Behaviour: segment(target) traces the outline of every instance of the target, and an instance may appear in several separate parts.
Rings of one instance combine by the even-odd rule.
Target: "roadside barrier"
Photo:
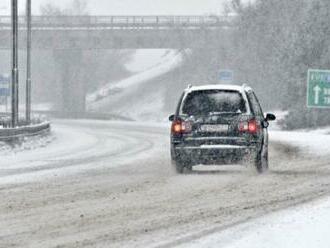
[[[13,140],[31,136],[41,135],[46,134],[50,132],[51,126],[50,122],[42,122],[42,123],[27,125],[29,126],[22,126],[15,128],[0,128],[0,141],[11,141]]]

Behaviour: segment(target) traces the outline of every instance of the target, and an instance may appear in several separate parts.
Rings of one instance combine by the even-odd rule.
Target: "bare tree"
[[[49,2],[45,4],[40,7],[40,11],[43,15],[52,16],[57,16],[63,14],[63,12],[60,8]]]
[[[54,2],[48,1],[50,2],[46,3],[40,7],[40,12],[44,15],[52,16],[65,15],[82,15],[80,16],[88,15],[88,5],[86,0],[71,0],[67,8],[63,8],[63,9],[55,5]]]
[[[87,1],[85,0],[73,0],[69,9],[68,8],[68,12],[72,15],[88,15],[88,13],[87,8],[88,10]]]

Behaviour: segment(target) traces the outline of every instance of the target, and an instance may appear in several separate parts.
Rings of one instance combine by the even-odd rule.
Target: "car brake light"
[[[247,121],[239,123],[239,131],[242,132],[247,132],[252,134],[256,134],[259,131],[260,127],[255,119],[251,119],[250,121]]]
[[[192,126],[190,122],[186,122],[178,120],[172,123],[172,127],[171,129],[173,134],[177,134],[188,133],[192,131]]]
[[[248,125],[248,129],[249,133],[256,134],[258,132],[259,128],[259,127],[256,120],[254,119],[253,119],[249,121]]]
[[[181,121],[174,121],[172,124],[172,133],[181,133]]]

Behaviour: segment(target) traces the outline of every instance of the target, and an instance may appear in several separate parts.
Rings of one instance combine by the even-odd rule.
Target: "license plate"
[[[202,125],[201,127],[201,131],[204,132],[228,132],[228,130],[229,126],[227,125]]]

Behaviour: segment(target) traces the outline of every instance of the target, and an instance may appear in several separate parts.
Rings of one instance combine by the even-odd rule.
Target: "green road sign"
[[[307,97],[307,103],[308,107],[315,108],[330,108],[330,71],[328,70],[309,70],[308,73]]]

